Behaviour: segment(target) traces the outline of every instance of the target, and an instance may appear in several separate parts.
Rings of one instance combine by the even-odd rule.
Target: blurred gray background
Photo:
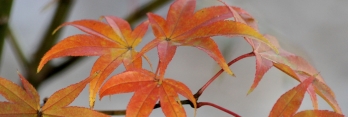
[[[347,52],[348,36],[348,1],[344,0],[318,0],[296,1],[262,0],[225,0],[228,4],[238,6],[246,10],[258,20],[259,25],[261,32],[273,35],[278,38],[280,44],[284,49],[301,56],[307,60],[316,67],[327,83],[335,93],[339,104],[344,114],[348,114],[348,78],[348,56]],[[246,95],[253,81],[255,70],[255,58],[248,58],[238,62],[230,67],[236,75],[236,77],[231,77],[224,73],[217,80],[213,82],[200,98],[199,101],[208,101],[219,105],[246,117],[267,116],[273,105],[280,96],[288,90],[297,85],[299,83],[278,70],[273,68],[267,73],[254,91],[250,95]],[[31,56],[36,46],[51,18],[56,5],[54,4],[44,9],[52,0],[16,0],[13,4],[10,20],[10,26],[18,39],[20,45],[24,50],[26,57]],[[211,76],[212,76],[220,69],[214,60],[202,51],[191,47],[179,47],[175,56],[168,68],[165,76],[169,78],[173,78],[187,84],[194,94]],[[148,0],[105,0],[101,1],[91,0],[77,0],[67,20],[68,21],[83,19],[97,19],[103,15],[112,15],[124,18],[143,4],[149,2]],[[57,90],[79,81],[87,77],[92,66],[97,57],[88,57],[73,67],[60,74],[55,76],[40,87],[39,91],[41,98],[48,97]],[[240,55],[251,51],[251,47],[241,38],[232,38],[218,37],[216,40],[224,54],[226,60],[229,61]],[[15,70],[22,72],[18,62],[8,41],[6,41],[1,66],[0,76],[11,80],[18,83],[19,79]],[[96,103],[95,109],[100,110],[104,110],[125,109],[132,93],[115,95],[110,98],[106,97]],[[214,116],[226,117],[230,115],[211,107],[207,106],[197,109],[197,117]],[[81,94],[71,105],[88,107],[88,94],[87,87]],[[222,4],[214,0],[197,0],[197,9],[204,7]],[[63,29],[62,39],[70,35],[81,33],[78,29],[68,26]],[[148,42],[153,39],[152,31],[149,27],[149,31],[137,49],[138,51]],[[299,110],[312,109],[311,102],[307,94]],[[157,51],[155,49],[146,54],[155,66],[157,66]],[[154,12],[165,17],[170,4],[168,4]],[[319,109],[325,109],[332,110],[330,106],[323,100],[319,96]],[[164,116],[161,109],[155,109],[150,116]],[[189,116],[193,116],[193,109],[188,105],[184,105]],[[121,66],[112,73],[114,75],[124,70],[123,66]],[[0,96],[0,101],[5,99]],[[145,68],[150,68],[146,64]],[[59,58],[53,61],[59,61]]]

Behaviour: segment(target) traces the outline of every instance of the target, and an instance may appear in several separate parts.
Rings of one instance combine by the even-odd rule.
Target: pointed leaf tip
[[[17,70],[17,73],[19,76],[22,83],[24,89],[30,97],[35,102],[35,106],[34,104],[35,107],[32,107],[38,110],[40,107],[40,97],[38,93],[34,87],[28,82],[24,76],[22,76]]]
[[[63,26],[65,25],[61,25],[57,27],[52,33],[53,36],[62,26]]]
[[[285,93],[280,97],[274,105],[270,113],[269,117],[277,117],[282,116],[286,117],[291,116],[298,110],[302,102],[306,91],[309,85],[312,84],[312,83],[315,78],[313,77],[309,77],[298,85]]]
[[[39,73],[41,70],[42,69],[38,67],[36,73]]]
[[[6,99],[7,101],[5,102],[1,102],[0,100],[0,116],[5,113],[10,112],[15,110],[12,109],[18,109],[23,112],[24,111],[32,113],[32,112],[36,112],[36,111],[39,107],[37,102],[36,101],[39,97],[36,95],[37,93],[34,88],[29,86],[30,85],[29,83],[24,81],[24,88],[18,85],[7,79],[0,77],[0,95]],[[21,80],[26,80],[24,79],[23,79]]]
[[[236,75],[229,69],[226,71],[225,72],[233,77],[236,77]]]
[[[254,88],[250,88],[247,93],[246,95],[249,95],[252,91],[253,93]]]

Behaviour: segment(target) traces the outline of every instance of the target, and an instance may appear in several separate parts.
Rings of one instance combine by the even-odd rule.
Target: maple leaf
[[[159,99],[162,110],[166,116],[173,117],[181,117],[186,116],[185,110],[180,103],[178,103],[179,98],[178,93],[190,100],[193,103],[195,110],[197,106],[195,98],[194,98],[192,93],[187,86],[180,82],[167,78],[163,80],[160,80],[164,78],[156,78],[155,74],[151,72],[144,69],[132,69],[134,70],[129,70],[119,74],[112,77],[108,80],[106,82],[101,88],[99,92],[100,98],[101,100],[103,96],[114,94],[134,92],[134,94],[131,99],[127,107],[126,116],[129,117],[145,117],[149,116]]]
[[[314,79],[315,78],[311,77],[309,78],[308,78],[292,89],[283,94],[277,101],[273,107],[270,113],[269,117],[281,117],[279,116],[285,117],[289,117],[293,115],[297,111],[301,104],[305,94],[306,90],[310,84],[311,84]]]
[[[344,115],[334,112],[326,110],[307,110],[303,111],[297,113],[292,117],[344,117]]]
[[[316,80],[308,87],[307,91],[311,98],[313,105],[314,109],[318,109],[318,103],[316,93],[320,96],[338,113],[342,113],[340,108],[335,98],[335,94],[333,92],[327,85],[317,70],[308,63],[307,61],[300,57],[296,55],[286,51],[282,49],[279,49],[281,53],[277,54],[272,53],[274,52],[269,51],[259,52],[260,56],[267,61],[271,61],[273,66],[287,74],[293,78],[300,82],[302,82],[308,77],[314,77],[318,80]]]
[[[218,63],[228,74],[233,75],[214,40],[212,40],[211,36],[233,36],[240,35],[249,37],[267,44],[276,51],[278,51],[268,42],[269,41],[252,28],[244,24],[233,21],[227,20],[224,19],[230,18],[232,15],[226,7],[222,6],[218,6],[205,8],[194,12],[195,8],[196,0],[177,0],[169,7],[167,18],[165,19],[158,15],[151,13],[147,14],[152,28],[155,36],[155,39],[145,45],[139,53],[141,55],[152,49],[157,46],[158,53],[160,61],[158,67],[159,74],[162,78],[169,63],[172,59],[176,51],[177,46],[192,46],[204,51]]]
[[[307,77],[314,77],[318,80],[314,80],[312,84],[308,87],[307,91],[311,98],[313,105],[314,109],[318,109],[318,104],[316,96],[316,93],[320,96],[333,108],[335,112],[340,113],[342,113],[340,108],[335,98],[335,96],[332,90],[327,85],[323,80],[319,80],[323,78],[321,78],[320,74],[314,74],[316,72],[312,71],[314,72],[309,71],[312,67],[315,71],[315,69],[311,66],[303,59],[302,58],[295,55],[296,56],[286,56],[290,58],[289,60],[288,58],[289,63],[284,64],[284,62],[275,61],[273,64],[277,68],[290,76],[300,82],[303,82],[306,78]],[[313,75],[308,74],[312,72]],[[294,66],[288,66],[290,65],[296,65]],[[301,69],[303,68],[307,69],[305,70]]]
[[[93,20],[82,20],[64,23],[59,27],[57,29],[67,25],[71,25],[89,34],[80,34],[71,36],[66,38],[57,44],[48,51],[44,56],[39,64],[38,71],[40,71],[45,63],[52,59],[60,57],[69,56],[100,56],[93,65],[90,75],[98,71],[100,72],[98,76],[93,79],[90,83],[89,95],[90,99],[90,107],[93,108],[97,91],[98,91],[102,83],[112,72],[115,69],[121,64],[123,63],[126,69],[133,68],[141,68],[142,64],[141,58],[137,58],[134,62],[133,59],[137,53],[134,49],[141,41],[146,32],[148,28],[148,21],[143,22],[132,31],[130,26],[128,22],[120,18],[112,16],[103,16],[106,20],[108,24],[99,21]]]
[[[0,116],[13,117],[21,116],[26,117],[58,116],[73,117],[79,116],[90,117],[96,117],[94,116],[103,117],[107,117],[109,116],[87,108],[71,106],[68,106],[80,93],[83,90],[87,83],[93,79],[91,77],[84,80],[78,83],[71,85],[56,92],[49,98],[42,108],[40,106],[39,99],[40,99],[39,95],[32,85],[20,74],[19,74],[21,81],[23,85],[24,89],[10,81],[4,78],[0,78],[0,94],[4,96],[9,102],[0,102]]]
[[[307,61],[300,57],[296,55],[281,49],[278,43],[276,38],[270,35],[264,35],[279,51],[279,53],[274,53],[270,47],[263,44],[257,41],[249,39],[250,38],[245,37],[245,40],[252,46],[253,50],[256,60],[256,71],[254,81],[248,93],[249,94],[255,89],[265,73],[273,66],[286,73],[295,79],[301,82],[310,76],[314,76],[317,80],[308,87],[307,91],[311,98],[314,108],[317,109],[318,105],[317,98],[315,93],[319,94],[324,100],[328,102],[331,107],[338,113],[342,113],[335,98],[333,91],[328,87],[319,73],[315,68],[310,65]],[[236,21],[246,24],[252,27],[257,31],[257,24],[255,19],[248,13],[244,10],[238,7],[233,7],[228,6],[224,1],[218,0],[226,5],[229,9]]]

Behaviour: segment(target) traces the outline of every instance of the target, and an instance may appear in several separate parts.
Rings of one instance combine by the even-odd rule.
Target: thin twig
[[[208,102],[198,102],[197,104],[197,108],[199,108],[203,106],[211,106],[227,113],[236,117],[242,117],[236,113],[229,110],[218,105]],[[108,115],[124,115],[126,114],[126,110],[94,110]],[[189,100],[182,100],[180,101],[182,105],[186,105],[188,104],[193,108],[194,108],[193,103]],[[161,108],[161,107],[160,103],[157,103],[154,107],[154,109]]]
[[[189,104],[193,109],[194,107],[193,103],[189,100],[182,100],[180,101],[181,105],[185,105]],[[154,106],[154,109],[160,108],[161,107],[160,102],[158,103]]]
[[[197,104],[197,108],[199,108],[203,106],[211,106],[225,112],[236,117],[241,117],[241,116],[233,112],[218,105],[208,102],[200,102],[198,103]]]
[[[94,110],[108,115],[124,115],[126,114],[126,110]],[[180,101],[182,105],[186,105],[188,104],[193,108],[194,108],[193,103],[189,100],[182,100]],[[155,105],[153,109],[161,108],[160,102],[156,104]]]
[[[196,99],[197,101],[198,99],[207,87],[216,79],[221,75],[221,72],[222,74],[224,70],[222,69],[216,73],[202,88],[200,88],[194,96]],[[248,53],[247,53],[240,56],[234,59],[228,63],[228,66],[230,66],[236,62],[244,58],[255,56],[256,55],[252,52]]]

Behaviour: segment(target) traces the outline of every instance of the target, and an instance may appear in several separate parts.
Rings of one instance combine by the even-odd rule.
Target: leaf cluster
[[[183,104],[190,104],[195,110],[202,106],[209,105],[235,116],[240,116],[229,110],[209,102],[198,102],[199,98],[206,88],[224,71],[229,75],[235,76],[228,66],[242,59],[252,56],[256,58],[256,71],[254,81],[248,93],[249,94],[255,89],[265,73],[273,66],[301,83],[285,93],[279,98],[270,112],[270,117],[287,116],[343,116],[333,92],[326,84],[316,69],[302,58],[281,48],[275,37],[267,34],[261,34],[258,29],[256,21],[249,13],[238,7],[228,5],[221,1],[225,5],[208,7],[195,11],[196,0],[177,0],[171,4],[166,19],[154,13],[147,13],[148,19],[132,29],[128,22],[121,18],[113,16],[102,16],[106,23],[98,20],[85,19],[64,23],[55,30],[68,25],[75,27],[86,33],[69,36],[52,47],[42,58],[37,70],[39,72],[48,61],[56,58],[70,56],[99,56],[91,69],[89,77],[82,81],[62,89],[53,94],[41,108],[39,104],[39,96],[35,89],[20,75],[24,89],[3,78],[0,78],[0,93],[10,102],[1,102],[0,109],[0,115],[7,116],[87,116],[107,116],[92,110],[99,91],[100,100],[106,95],[134,92],[126,109],[126,117],[149,116],[154,108],[160,107],[165,115],[181,117],[186,115]],[[215,60],[222,69],[214,76],[195,94],[183,83],[172,78],[165,78],[165,71],[176,53],[176,49],[182,46],[189,46],[202,50]],[[249,43],[253,50],[227,63],[214,40],[213,36],[239,36]],[[89,82],[89,94],[90,109],[79,107],[72,107],[68,106],[80,93]],[[151,71],[142,67],[144,58],[151,64],[145,54],[156,47],[159,59],[156,71]],[[306,92],[310,95],[314,110],[307,110],[296,113]],[[134,48],[141,43],[143,37],[147,32],[149,24],[155,37],[138,52]],[[332,107],[334,111],[319,110],[316,93],[320,96]],[[121,64],[127,69],[123,72],[112,76],[106,81],[107,77]],[[179,98],[179,94],[188,99],[184,101]]]

